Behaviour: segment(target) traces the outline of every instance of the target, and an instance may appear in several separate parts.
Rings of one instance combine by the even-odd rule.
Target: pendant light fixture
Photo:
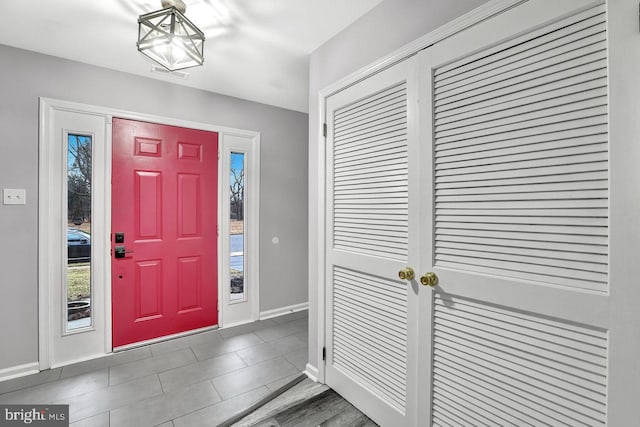
[[[139,51],[168,70],[172,71],[202,65],[204,61],[203,50],[205,37],[203,32],[184,16],[187,7],[182,0],[161,0],[163,9],[141,15],[138,20],[139,29],[137,46]]]

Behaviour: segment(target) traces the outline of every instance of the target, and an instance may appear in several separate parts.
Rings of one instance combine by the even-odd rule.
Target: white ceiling
[[[163,80],[303,112],[308,111],[308,57],[311,52],[378,4],[382,0],[183,0],[187,5],[186,16],[205,32],[205,66],[185,70],[190,74],[184,79],[150,72],[152,62],[137,51],[137,19],[140,14],[160,9],[160,0],[13,0],[2,2],[2,24],[0,28],[0,43],[78,61]]]

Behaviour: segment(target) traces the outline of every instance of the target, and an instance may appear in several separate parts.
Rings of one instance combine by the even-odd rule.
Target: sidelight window
[[[66,184],[67,188],[66,249],[67,257],[66,276],[66,330],[71,331],[92,326],[91,304],[92,300],[92,247],[91,243],[92,195],[92,137],[85,135],[67,134],[67,167]]]
[[[230,214],[229,241],[230,255],[230,261],[229,265],[230,271],[230,302],[241,302],[246,301],[245,276],[245,270],[246,258],[244,257],[246,236],[245,231],[245,166],[246,164],[245,153],[235,152],[231,152],[230,158],[229,192]]]

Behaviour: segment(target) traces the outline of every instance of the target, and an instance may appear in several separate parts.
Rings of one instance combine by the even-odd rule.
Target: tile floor
[[[243,410],[298,375],[305,367],[307,359],[308,327],[307,311],[303,311],[238,327],[202,333],[159,343],[115,354],[104,358],[46,371],[37,374],[0,383],[0,403],[31,403],[36,404],[59,403],[69,404],[71,427],[84,427],[158,426],[165,427],[214,426]]]

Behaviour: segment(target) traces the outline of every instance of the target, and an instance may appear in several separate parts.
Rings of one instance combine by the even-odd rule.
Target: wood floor
[[[323,385],[306,379],[238,421],[230,425],[234,427],[341,427],[373,427],[377,425],[334,391]]]

